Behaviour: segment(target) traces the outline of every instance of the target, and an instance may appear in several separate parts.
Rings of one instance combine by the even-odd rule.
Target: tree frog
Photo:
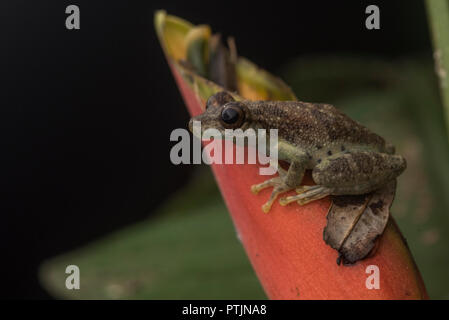
[[[400,155],[395,155],[393,146],[361,124],[353,120],[330,104],[301,102],[302,101],[236,101],[229,92],[222,91],[209,97],[204,114],[191,118],[190,127],[193,120],[201,121],[201,129],[215,128],[223,134],[225,129],[266,129],[278,129],[278,159],[290,163],[288,171],[278,166],[278,176],[252,186],[251,190],[256,194],[262,189],[274,187],[270,197],[262,207],[263,212],[268,212],[279,194],[295,189],[297,194],[280,198],[279,203],[284,206],[294,201],[301,205],[330,195],[354,195],[365,194],[381,188],[399,176],[406,169],[406,160]],[[306,170],[311,170],[315,186],[300,186]]]

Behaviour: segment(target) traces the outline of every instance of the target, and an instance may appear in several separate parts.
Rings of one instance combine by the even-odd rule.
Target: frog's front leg
[[[299,186],[302,180],[305,171],[305,167],[303,161],[293,161],[290,165],[288,171],[284,170],[278,165],[279,176],[268,180],[259,184],[251,186],[251,189],[253,193],[257,194],[259,191],[268,187],[273,187],[273,190],[269,199],[262,207],[262,210],[266,213],[270,211],[272,205],[276,199],[279,194],[289,191]]]

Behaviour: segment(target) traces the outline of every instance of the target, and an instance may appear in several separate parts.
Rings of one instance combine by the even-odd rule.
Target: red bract
[[[283,207],[276,202],[268,214],[262,213],[261,206],[269,196],[271,189],[265,189],[255,196],[250,190],[251,185],[261,182],[268,177],[259,175],[259,165],[213,164],[212,168],[239,236],[254,269],[265,291],[270,299],[425,299],[427,295],[422,279],[405,242],[392,218],[379,241],[377,251],[373,256],[358,262],[352,266],[340,266],[336,264],[337,252],[323,242],[323,229],[326,224],[326,216],[331,203],[328,198],[316,201],[304,206],[293,204]],[[203,112],[206,97],[201,96],[181,70],[175,59],[165,50],[169,64],[190,114],[194,116]],[[379,267],[380,289],[369,289],[366,284],[371,273],[367,273],[367,268],[372,265]],[[304,182],[312,183],[311,177],[307,175]],[[157,28],[165,25],[156,23]],[[209,85],[206,80],[202,85]],[[160,36],[164,33],[158,30]]]

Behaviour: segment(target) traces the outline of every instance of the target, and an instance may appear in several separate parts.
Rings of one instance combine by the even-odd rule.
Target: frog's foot
[[[284,206],[292,202],[297,201],[301,206],[308,203],[325,197],[331,194],[331,190],[323,186],[317,185],[312,186],[302,186],[296,189],[296,192],[299,193],[298,195],[286,197],[279,199],[280,204]]]
[[[257,194],[262,190],[269,187],[275,187],[284,184],[284,180],[286,175],[287,175],[287,171],[279,166],[277,170],[278,170],[279,176],[271,179],[269,179],[259,184],[253,185],[251,187],[251,191],[255,194]],[[290,190],[292,189],[291,187]]]
[[[275,177],[264,182],[256,185],[251,186],[251,191],[256,194],[260,191],[264,189],[269,187],[273,187],[273,190],[268,201],[262,206],[262,210],[267,214],[270,210],[272,205],[276,199],[279,194],[292,190],[293,188],[286,185],[281,177]]]

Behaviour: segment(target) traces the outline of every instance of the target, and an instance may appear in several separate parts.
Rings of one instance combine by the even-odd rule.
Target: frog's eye
[[[240,127],[243,123],[245,118],[245,114],[241,106],[233,104],[229,104],[231,105],[226,105],[223,109],[221,113],[221,120],[224,126],[228,128],[236,128]]]
[[[220,92],[219,92],[209,97],[206,104],[206,109],[210,108],[211,107],[220,107],[229,102],[235,101],[233,97],[228,93],[224,91]]]

